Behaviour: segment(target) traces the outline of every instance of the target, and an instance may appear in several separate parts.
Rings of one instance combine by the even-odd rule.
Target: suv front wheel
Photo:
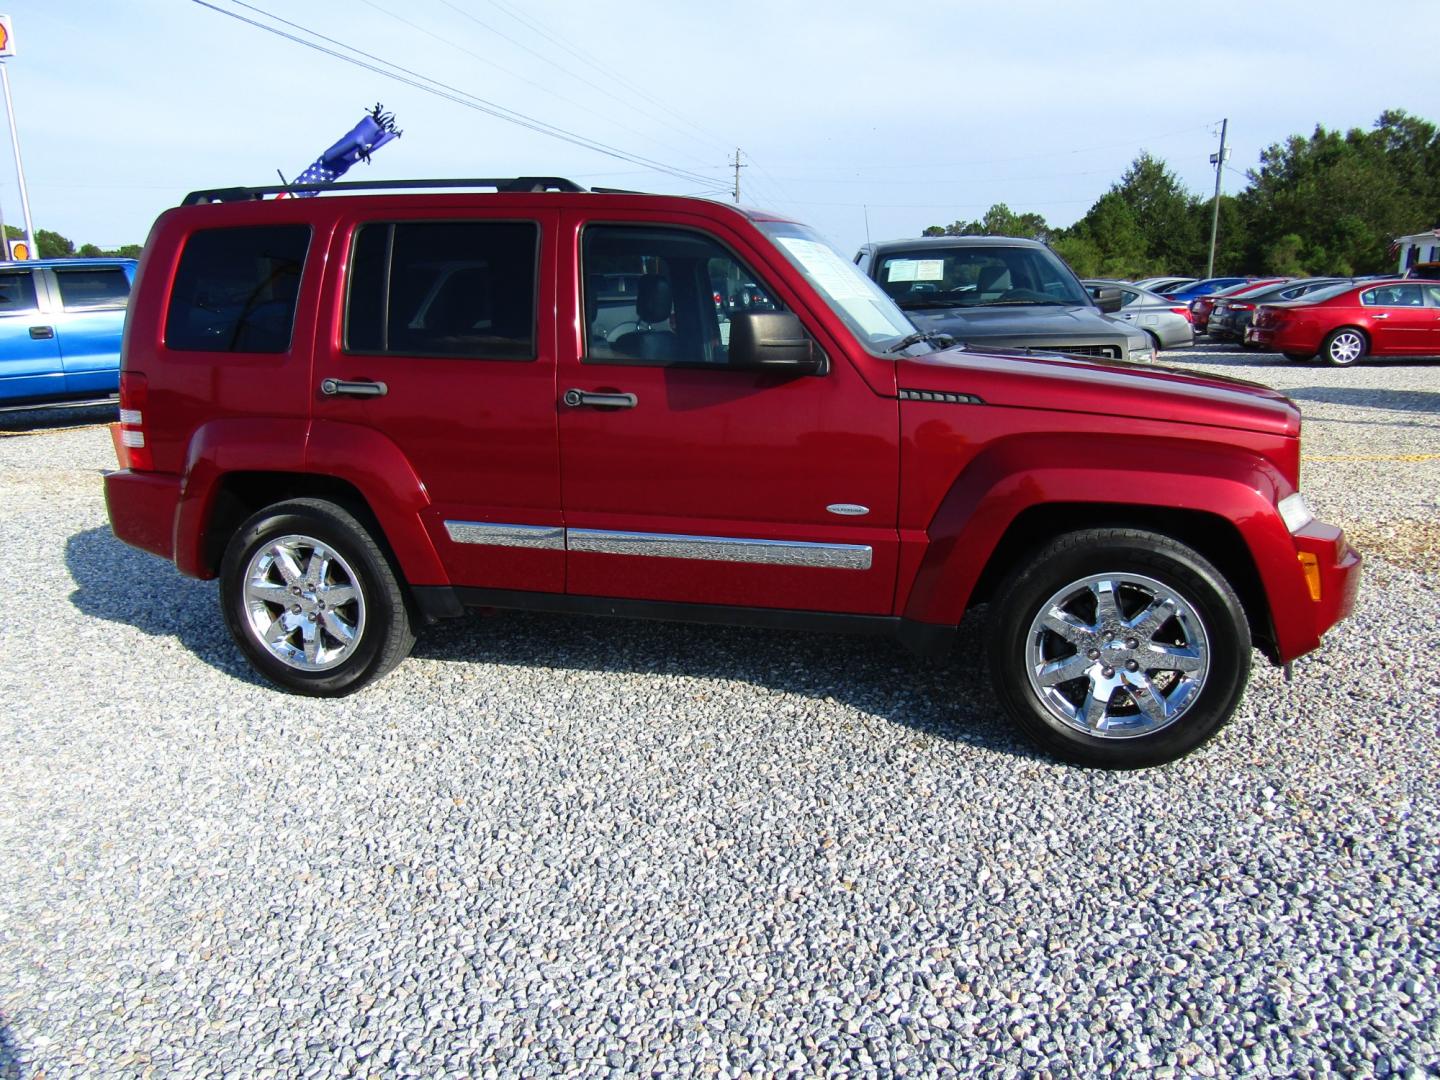
[[[988,648],[991,674],[998,696],[1020,728],[1043,748],[1068,761],[1110,768],[1136,768],[1176,760],[1210,738],[1232,715],[1249,676],[1251,641],[1245,613],[1234,591],[1216,569],[1197,552],[1164,535],[1125,529],[1094,529],[1068,534],[1050,542],[1010,577],[993,599]]]
[[[220,603],[233,637],[258,672],[286,689],[313,696],[336,696],[348,693],[389,671],[408,654],[414,642],[403,592],[386,556],[356,517],[337,504],[317,499],[297,499],[268,507],[247,520],[230,540],[221,565]]]

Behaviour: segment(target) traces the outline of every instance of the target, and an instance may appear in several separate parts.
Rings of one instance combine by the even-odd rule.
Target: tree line
[[[138,244],[123,245],[114,249],[103,249],[94,244],[86,243],[77,247],[70,239],[54,231],[43,229],[36,229],[34,237],[37,258],[98,257],[113,258],[138,258],[144,245]],[[6,239],[15,240],[24,239],[24,230],[18,226],[4,225]]]
[[[1295,135],[1264,150],[1243,191],[1219,198],[1215,274],[1354,275],[1385,272],[1395,266],[1390,246],[1394,238],[1440,226],[1440,128],[1397,109],[1384,112],[1371,130],[1332,131],[1318,125],[1310,137]],[[1209,248],[1213,199],[1187,191],[1162,160],[1143,151],[1116,183],[1072,227],[1053,228],[1037,213],[1016,213],[1003,203],[993,205],[980,220],[926,228],[924,235],[1009,235],[1045,240],[1082,276],[1131,279],[1163,274],[1204,274]]]

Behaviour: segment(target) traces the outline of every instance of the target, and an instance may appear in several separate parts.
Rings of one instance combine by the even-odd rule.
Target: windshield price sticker
[[[886,279],[891,282],[940,281],[944,279],[944,259],[925,259],[921,260],[899,259],[888,263],[886,267]]]

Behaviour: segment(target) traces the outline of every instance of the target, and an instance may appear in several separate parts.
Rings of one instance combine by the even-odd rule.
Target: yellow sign
[[[15,47],[12,23],[10,15],[0,15],[0,58],[15,56]]]
[[[24,240],[8,240],[9,250],[9,256],[12,261],[25,261],[30,259],[30,249]]]

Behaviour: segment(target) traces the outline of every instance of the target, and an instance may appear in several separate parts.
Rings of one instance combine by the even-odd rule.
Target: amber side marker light
[[[1315,554],[1307,552],[1300,552],[1297,556],[1303,571],[1312,601],[1318,602],[1321,598],[1321,580],[1318,559]]]

